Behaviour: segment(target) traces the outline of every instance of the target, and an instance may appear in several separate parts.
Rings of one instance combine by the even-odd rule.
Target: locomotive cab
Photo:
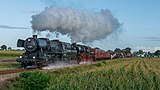
[[[53,53],[62,53],[63,51],[62,43],[58,40],[51,40],[50,45],[50,51]]]

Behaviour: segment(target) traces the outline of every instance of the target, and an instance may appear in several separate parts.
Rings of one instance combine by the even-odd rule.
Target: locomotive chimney
[[[37,35],[33,35],[33,38],[37,38]]]

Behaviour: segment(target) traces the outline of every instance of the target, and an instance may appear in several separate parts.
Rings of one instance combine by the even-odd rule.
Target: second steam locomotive
[[[106,59],[110,59],[112,53],[106,52],[103,50],[96,48],[92,48],[88,46],[78,44],[74,43],[72,44],[65,42],[64,42],[57,40],[50,40],[47,38],[37,38],[37,35],[33,35],[33,37],[30,37],[25,40],[19,39],[18,38],[17,47],[22,47],[26,50],[25,51],[20,58],[17,59],[17,62],[21,62],[21,66],[25,68],[33,67],[37,67],[41,68],[42,66],[46,66],[51,63],[54,63],[58,61],[63,61],[69,63],[75,62],[79,64],[79,63],[92,62],[97,60]]]

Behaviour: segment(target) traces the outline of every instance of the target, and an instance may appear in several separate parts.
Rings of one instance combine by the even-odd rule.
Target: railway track
[[[19,69],[10,70],[0,71],[0,75],[4,75],[16,73],[28,71],[41,70],[43,69],[23,69],[19,68]]]

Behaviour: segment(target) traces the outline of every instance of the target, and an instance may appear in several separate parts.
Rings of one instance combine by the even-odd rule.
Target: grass
[[[21,67],[20,63],[19,63],[15,61],[16,62],[0,62],[0,71],[11,70],[16,69]]]
[[[45,72],[47,75],[51,76],[51,78],[47,85],[46,90],[159,90],[160,88],[160,68],[159,63],[160,65],[160,59],[158,58],[132,58],[128,59],[121,59],[113,60],[98,62],[94,64],[86,65],[81,65],[73,67],[62,68],[54,70],[49,70]],[[13,83],[12,81],[12,87],[8,88],[11,89],[13,88],[16,83],[15,82]]]
[[[17,50],[13,51],[6,51],[0,50],[0,58],[9,58],[18,57],[24,52],[22,51],[15,51]]]
[[[17,58],[21,55],[23,51],[4,51],[0,50],[0,71],[8,70],[17,69],[15,68],[20,68],[20,63],[18,63],[16,62],[16,58]]]

